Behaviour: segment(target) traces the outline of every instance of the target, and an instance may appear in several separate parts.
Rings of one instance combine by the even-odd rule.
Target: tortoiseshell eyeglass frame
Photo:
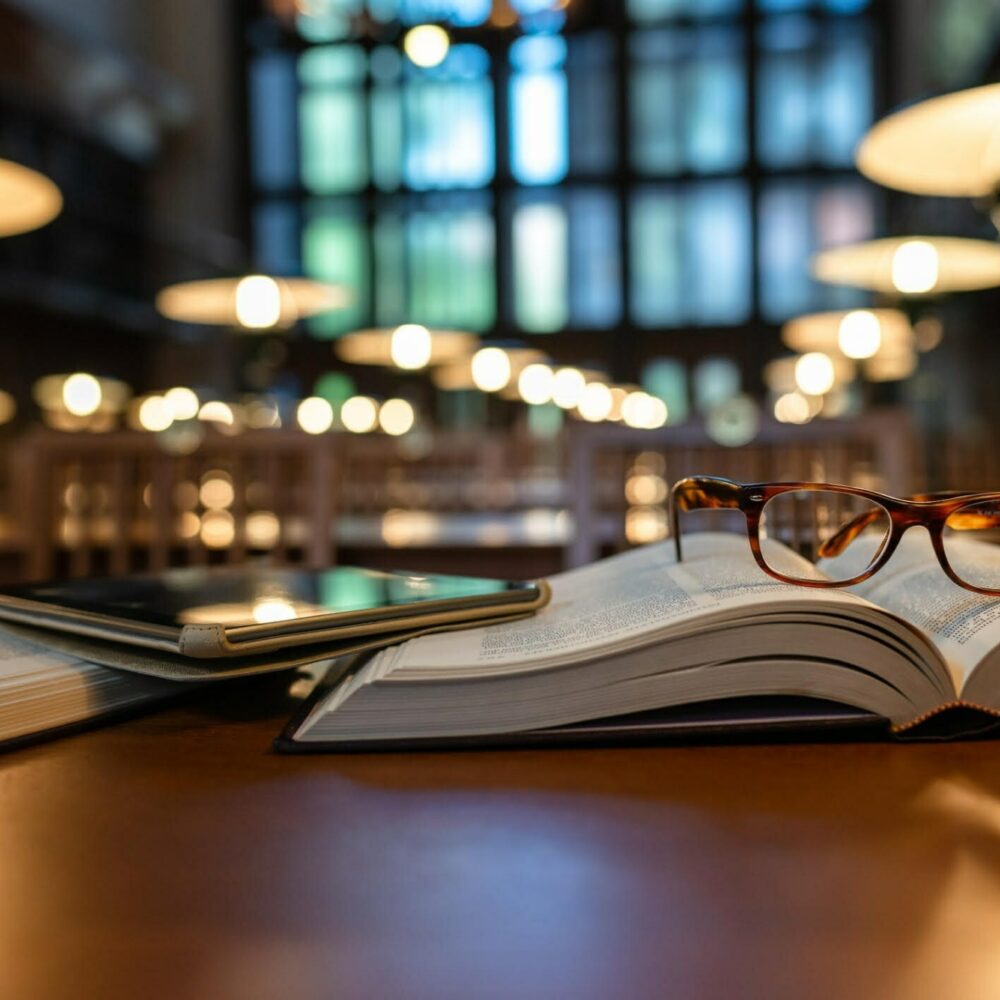
[[[957,492],[918,494],[904,499],[845,485],[808,482],[759,483],[743,484],[719,477],[695,476],[682,479],[672,486],[670,497],[670,525],[677,561],[683,561],[678,512],[702,509],[737,509],[745,515],[750,546],[757,565],[772,578],[798,586],[817,588],[848,587],[867,580],[887,563],[907,529],[920,525],[927,529],[937,558],[943,570],[954,583],[968,590],[1000,598],[1000,590],[980,587],[961,579],[950,566],[942,535],[946,521],[964,507],[979,502],[1000,503],[1000,492]],[[888,534],[873,560],[863,573],[844,581],[810,580],[786,576],[768,565],[761,552],[760,525],[765,505],[777,495],[794,491],[831,492],[854,495],[868,500],[886,512],[890,523]],[[850,521],[820,547],[819,554],[825,557],[838,556],[879,514],[874,508]],[[1000,514],[991,512],[965,512],[949,526],[959,528],[1000,527]]]

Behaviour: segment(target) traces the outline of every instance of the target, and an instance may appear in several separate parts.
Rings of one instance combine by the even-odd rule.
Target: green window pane
[[[404,220],[399,215],[383,215],[377,219],[373,230],[375,258],[375,321],[377,326],[393,326],[416,319],[409,314],[407,291],[405,231]]]
[[[406,234],[409,290],[409,319],[439,326],[458,326],[475,331],[488,329],[495,322],[496,308],[493,276],[495,251],[493,225],[488,215],[481,211],[457,211],[453,212],[418,212],[407,218]]]
[[[367,185],[368,173],[365,151],[366,137],[361,93],[353,90],[307,91],[299,100],[302,185],[316,194],[328,194],[357,190]]]
[[[403,158],[404,140],[402,100],[398,86],[377,85],[372,88],[370,102],[371,130],[372,180],[379,189],[391,191],[400,187],[403,177]]]
[[[298,66],[299,79],[304,87],[313,87],[357,83],[363,81],[366,70],[366,62],[364,50],[358,46],[350,45],[338,45],[317,47],[306,51],[299,57]]]
[[[362,12],[365,0],[321,0],[321,2],[300,5],[301,12],[296,19],[296,28],[302,38],[311,42],[328,42],[349,37],[352,29],[352,19]]]
[[[678,326],[683,318],[683,274],[679,248],[681,244],[682,226],[681,210],[676,196],[656,191],[638,191],[633,198],[631,212],[630,247],[631,259],[631,300],[633,317],[640,326]]]
[[[708,357],[699,362],[694,369],[693,380],[695,403],[699,411],[707,412],[735,397],[741,392],[742,377],[740,367],[733,359],[726,357]]]
[[[322,338],[333,337],[363,324],[368,291],[365,263],[366,257],[366,242],[363,226],[359,219],[347,216],[318,216],[307,222],[303,232],[303,269],[308,276],[346,286],[354,298],[346,307],[313,318],[308,321],[308,328],[314,335]]]
[[[330,371],[325,373],[318,378],[314,386],[313,394],[328,401],[337,407],[356,393],[356,386],[354,380],[347,373]]]
[[[642,374],[642,385],[647,392],[659,398],[667,405],[669,423],[683,422],[689,414],[689,401],[686,369],[682,361],[670,358],[661,358],[648,363],[644,368]]]
[[[544,404],[540,405],[528,405],[527,410],[527,421],[529,432],[533,437],[546,439],[557,436],[562,430],[565,420],[565,411],[553,404]]]
[[[568,321],[567,227],[566,212],[560,204],[538,202],[525,204],[517,208],[513,215],[514,291],[514,312],[516,323],[523,329],[534,332],[550,332],[563,328]]]
[[[386,213],[377,219],[374,226],[376,279],[375,312],[377,324],[387,326],[403,322],[417,322],[432,326],[457,327],[474,331],[486,330],[494,325],[496,316],[494,276],[495,252],[493,223],[485,209],[457,208],[453,210]]]

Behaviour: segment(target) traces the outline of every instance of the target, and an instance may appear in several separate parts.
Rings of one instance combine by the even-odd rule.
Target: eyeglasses
[[[1000,597],[1000,545],[993,551],[971,540],[1000,540],[1000,493],[924,493],[904,499],[842,485],[800,482],[742,484],[722,478],[697,476],[682,479],[673,486],[670,497],[670,520],[678,563],[682,558],[679,513],[703,509],[734,509],[744,513],[751,550],[758,565],[773,578],[801,586],[822,588],[851,586],[869,578],[887,563],[907,529],[919,525],[926,528],[942,570],[958,585],[975,592]],[[789,547],[822,572],[806,575],[809,570],[788,556]]]

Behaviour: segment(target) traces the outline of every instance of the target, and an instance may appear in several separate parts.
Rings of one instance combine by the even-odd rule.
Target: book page
[[[886,566],[867,581],[850,589],[871,602],[900,616],[929,635],[961,680],[959,690],[978,663],[1000,645],[1000,599],[978,594],[961,587],[951,581],[940,566],[926,530],[918,527],[907,532]],[[822,561],[820,565],[832,576],[850,576],[862,572],[874,556],[879,540],[861,536],[837,559]],[[981,550],[981,559],[1000,563],[1000,546],[963,539],[963,544]]]
[[[378,672],[382,676],[399,671],[449,672],[465,667],[473,673],[478,665],[492,673],[590,657],[607,648],[621,649],[641,643],[651,635],[719,611],[738,618],[740,611],[772,610],[779,600],[784,607],[820,603],[837,608],[856,607],[863,602],[844,592],[799,588],[773,580],[756,565],[745,536],[727,533],[703,533],[684,538],[684,562],[676,564],[672,542],[652,545],[549,578],[553,593],[551,604],[530,619],[445,635],[421,637],[384,653]],[[785,549],[786,568],[800,575],[816,573],[811,565]]]

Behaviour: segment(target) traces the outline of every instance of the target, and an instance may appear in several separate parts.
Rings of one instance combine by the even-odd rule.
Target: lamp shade
[[[404,324],[398,327],[365,329],[353,332],[338,339],[335,344],[335,351],[342,360],[350,363],[394,367],[414,371],[430,366],[453,362],[470,356],[478,343],[478,338],[473,334],[461,331],[432,329],[415,324]]]
[[[274,278],[264,275],[248,275],[242,278],[227,278],[193,281],[167,286],[158,293],[155,300],[157,310],[168,319],[186,323],[240,327],[259,330],[288,328],[301,319],[344,306],[350,301],[350,295],[344,288],[303,278]]]
[[[854,359],[864,359],[901,347],[911,347],[913,336],[909,321],[904,313],[897,309],[878,308],[874,309],[842,310],[808,314],[796,317],[782,327],[782,340],[788,348],[799,353],[818,352],[843,354]]]
[[[992,241],[947,237],[908,237],[882,239],[844,246],[822,251],[813,258],[812,273],[821,281],[904,295],[916,296],[981,289],[1000,285],[1000,246]]]
[[[33,230],[47,224],[59,214],[63,205],[62,195],[55,184],[41,173],[11,161],[0,159],[0,237],[6,237]]]
[[[980,197],[992,194],[1000,185],[1000,83],[947,94],[912,105],[887,116],[872,127],[858,147],[855,161],[861,173],[880,184],[897,189],[923,195]]]
[[[545,356],[540,350],[526,347],[484,344],[474,356],[465,357],[437,368],[432,375],[432,380],[439,389],[463,389],[482,388],[483,379],[480,372],[474,371],[474,359],[478,357],[483,358],[483,352],[491,349],[502,353],[506,359],[506,377],[502,384],[483,391],[496,391],[506,398],[518,399],[516,385],[519,374],[527,365],[544,360]],[[479,383],[475,377],[480,374]]]

